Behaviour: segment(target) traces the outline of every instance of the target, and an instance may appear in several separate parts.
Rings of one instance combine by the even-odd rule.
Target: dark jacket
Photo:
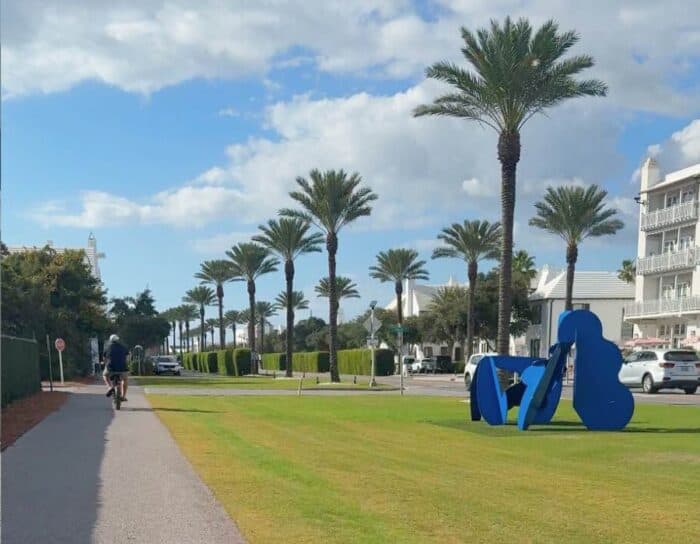
[[[128,349],[118,341],[108,343],[105,349],[105,358],[108,369],[113,372],[126,372],[128,369],[126,360],[127,360]]]

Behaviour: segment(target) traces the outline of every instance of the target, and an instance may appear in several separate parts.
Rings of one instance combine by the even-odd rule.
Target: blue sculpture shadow
[[[548,424],[556,411],[561,397],[566,360],[573,344],[576,348],[574,383],[574,408],[587,428],[593,430],[618,430],[624,428],[631,418],[634,410],[633,397],[627,388],[618,381],[618,373],[622,363],[622,358],[618,348],[611,342],[603,338],[601,324],[595,313],[585,310],[561,313],[559,320],[558,342],[549,349],[549,359],[522,357],[494,356],[484,357],[478,364],[470,387],[471,405],[471,419],[477,421],[482,418],[492,425],[506,424],[508,409],[519,405],[518,428],[525,431],[531,424]],[[521,381],[502,391],[498,376],[498,368],[521,374]]]

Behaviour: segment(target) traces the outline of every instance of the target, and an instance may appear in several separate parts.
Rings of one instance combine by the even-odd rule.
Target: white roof
[[[574,278],[573,299],[623,299],[634,300],[635,288],[633,284],[629,284],[619,279],[615,272],[601,271],[582,271],[576,270]],[[566,294],[566,270],[553,270],[545,266],[540,272],[538,284],[535,290],[530,296],[531,300],[546,299],[564,299]]]
[[[645,192],[653,191],[673,185],[678,182],[691,180],[691,178],[700,176],[700,162],[698,164],[667,174],[662,181],[648,188]]]

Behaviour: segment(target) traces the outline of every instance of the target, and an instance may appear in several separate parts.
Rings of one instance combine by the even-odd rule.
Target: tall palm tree
[[[180,305],[175,308],[175,315],[177,322],[178,326],[179,340],[179,345],[180,353],[182,353],[184,347],[183,328],[185,319],[184,312],[184,305]]]
[[[212,318],[208,318],[206,321],[206,326],[208,331],[211,335],[211,347],[214,348],[214,337],[215,329],[219,326],[219,322],[218,319]],[[219,348],[222,349],[224,348]]]
[[[483,259],[497,259],[502,236],[501,224],[497,222],[492,224],[487,221],[474,220],[474,221],[465,220],[462,224],[455,223],[448,227],[443,229],[437,237],[444,245],[435,249],[432,255],[433,259],[446,257],[463,259],[467,264],[467,272],[469,283],[469,300],[467,330],[467,358],[471,356],[473,349],[474,325],[475,317],[473,300],[475,302],[478,273],[478,262]]]
[[[525,18],[514,22],[508,16],[501,26],[496,20],[491,22],[490,28],[481,29],[474,33],[463,27],[461,32],[464,43],[462,53],[473,69],[469,70],[448,62],[437,62],[427,69],[426,76],[452,85],[455,91],[436,98],[432,104],[419,106],[414,112],[414,116],[437,115],[464,118],[492,128],[498,133],[498,158],[501,164],[501,223],[503,227],[500,262],[498,326],[497,350],[502,355],[508,355],[511,311],[511,267],[513,240],[513,219],[515,204],[516,172],[521,153],[520,134],[523,125],[533,116],[574,97],[587,96],[606,96],[607,88],[603,82],[594,79],[578,80],[573,77],[594,64],[592,56],[583,55],[561,58],[580,40],[576,31],[560,32],[557,24],[552,20],[545,22],[536,32]]]
[[[335,311],[337,314],[340,300],[347,298],[361,298],[356,284],[349,278],[344,276],[336,276],[335,281],[335,290],[336,294]],[[316,285],[314,289],[317,294],[317,297],[330,298],[331,294],[331,283],[329,277],[320,278],[318,285]]]
[[[194,304],[184,304],[181,306],[182,310],[182,317],[184,321],[185,325],[186,337],[186,348],[188,352],[191,350],[190,331],[190,322],[197,318],[198,313],[197,308]]]
[[[321,251],[321,245],[324,237],[319,233],[307,234],[311,226],[308,222],[298,218],[282,218],[277,220],[271,220],[265,225],[260,225],[261,234],[253,237],[253,240],[261,244],[278,255],[284,263],[287,299],[291,300],[294,294],[293,282],[295,272],[294,261],[298,255]],[[285,305],[286,311],[286,361],[293,361],[293,337],[294,307]],[[292,377],[292,368],[290,363],[285,371],[288,377]]]
[[[211,260],[201,263],[201,270],[194,274],[195,278],[200,279],[202,284],[211,284],[215,286],[218,303],[219,321],[218,325],[219,331],[221,350],[225,345],[225,330],[223,314],[223,300],[224,294],[223,283],[233,280],[233,276],[230,262],[226,260],[221,259],[219,260]]]
[[[536,216],[530,219],[529,224],[561,237],[567,244],[566,256],[567,268],[565,310],[571,310],[575,266],[578,255],[578,247],[585,238],[614,234],[625,225],[620,220],[615,218],[617,210],[605,207],[606,191],[594,184],[586,188],[575,186],[548,187],[542,201],[535,203]]]
[[[636,279],[636,266],[633,260],[628,259],[624,259],[621,264],[621,268],[617,271],[619,279],[629,284],[635,283]]]
[[[275,307],[280,310],[286,310],[287,319],[285,335],[285,339],[286,345],[285,349],[286,355],[286,361],[290,362],[285,370],[287,378],[292,376],[292,369],[294,334],[295,311],[300,310],[309,309],[309,302],[305,297],[303,291],[292,291],[291,297],[288,296],[288,292],[286,290],[279,293],[275,299]]]
[[[247,289],[249,297],[249,308],[250,316],[248,327],[249,346],[254,356],[251,366],[251,373],[258,374],[258,363],[255,351],[255,293],[256,289],[255,282],[260,276],[277,270],[278,260],[271,256],[268,249],[255,243],[248,242],[235,245],[226,253],[231,261],[233,277],[247,281]]]
[[[380,252],[377,256],[377,264],[370,267],[370,276],[384,282],[393,282],[397,301],[397,318],[398,326],[402,328],[403,322],[402,297],[404,280],[427,280],[430,276],[424,267],[426,262],[422,260],[418,260],[418,253],[414,250],[400,248],[402,249],[391,249],[385,252]],[[402,351],[402,332],[400,335],[399,350]]]
[[[174,315],[174,308],[169,308],[160,313],[160,317],[166,320],[173,332],[173,347],[175,344],[175,329],[173,317]],[[169,334],[166,340],[166,353],[170,355],[170,345]]]
[[[301,177],[296,180],[300,190],[291,192],[290,196],[301,206],[302,210],[286,209],[280,210],[280,215],[299,218],[313,224],[325,234],[328,263],[328,272],[330,280],[329,303],[329,362],[331,382],[340,382],[337,361],[337,320],[338,300],[336,290],[336,256],[338,248],[338,234],[343,227],[364,216],[369,216],[372,210],[370,203],[377,199],[377,195],[368,187],[360,187],[362,179],[358,173],[348,174],[342,170],[329,170],[324,172],[314,169],[309,174],[310,181]]]
[[[224,320],[226,325],[230,326],[232,330],[233,340],[233,344],[234,350],[236,347],[236,327],[241,321],[241,312],[234,310],[228,310],[224,315]]]
[[[270,318],[277,314],[277,307],[275,304],[265,301],[256,301],[256,314],[260,328],[260,354],[264,353],[264,329],[266,324],[269,324],[269,318]]]
[[[529,282],[537,275],[534,258],[529,255],[527,251],[523,250],[519,250],[513,255],[512,264],[512,270],[520,275],[525,280]]]
[[[183,302],[190,304],[194,304],[199,307],[200,325],[200,351],[202,351],[206,342],[206,335],[204,323],[205,313],[205,306],[213,305],[215,300],[215,292],[208,286],[201,285],[188,290],[183,298]]]

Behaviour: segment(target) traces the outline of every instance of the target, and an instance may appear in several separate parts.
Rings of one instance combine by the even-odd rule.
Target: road
[[[102,386],[86,386],[77,389],[64,406],[22,437],[2,454],[2,542],[6,544],[29,544],[47,542],[54,544],[73,543],[111,544],[132,543],[224,544],[244,542],[235,525],[183,456],[173,439],[152,411],[140,388],[129,389],[129,399],[120,412],[114,412]]]

